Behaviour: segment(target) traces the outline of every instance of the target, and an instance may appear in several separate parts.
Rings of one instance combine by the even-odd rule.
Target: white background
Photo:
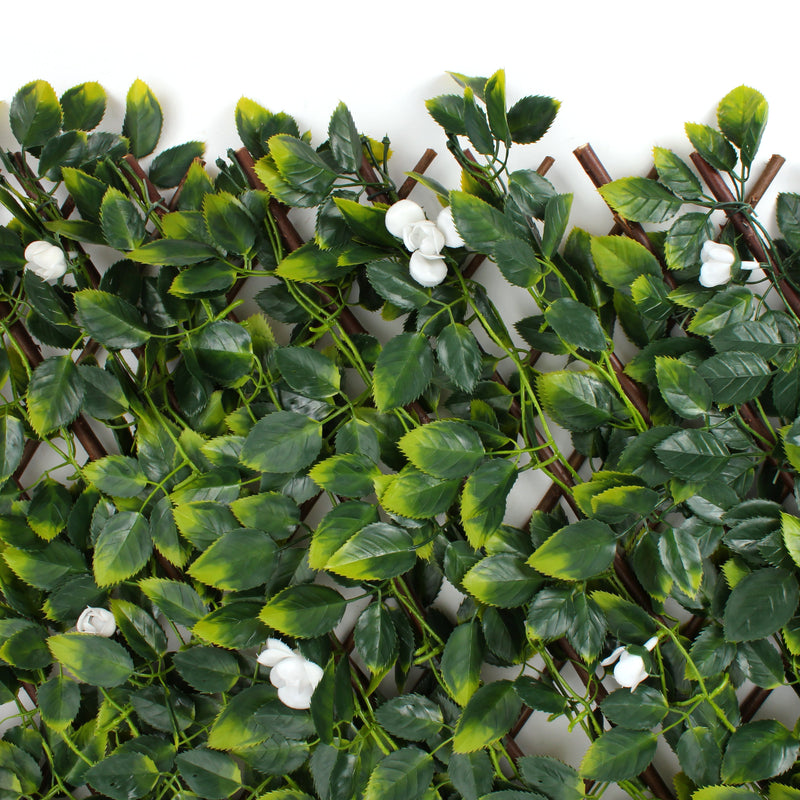
[[[121,128],[126,91],[137,77],[148,83],[162,103],[166,122],[158,150],[189,140],[206,140],[208,164],[238,143],[232,111],[242,94],[271,109],[294,114],[302,130],[311,129],[316,145],[325,138],[328,118],[340,99],[347,103],[361,131],[379,139],[388,132],[395,152],[393,174],[398,183],[428,146],[441,154],[428,173],[453,188],[459,176],[446,150],[442,133],[422,105],[426,98],[459,90],[445,70],[485,76],[505,67],[509,103],[527,94],[546,94],[562,100],[561,113],[542,143],[516,148],[513,167],[536,167],[546,154],[557,158],[549,176],[559,191],[576,193],[571,222],[598,234],[607,233],[611,217],[572,155],[573,148],[590,141],[613,177],[647,173],[654,144],[689,155],[682,125],[687,121],[713,123],[716,104],[729,90],[744,82],[760,90],[770,102],[770,122],[753,173],[776,151],[788,158],[775,189],[800,191],[800,149],[796,50],[799,13],[792,4],[772,1],[708,3],[701,0],[668,0],[662,3],[572,0],[439,3],[434,0],[385,0],[369,3],[340,0],[224,1],[217,3],[140,0],[134,3],[41,0],[5,9],[0,80],[0,145],[13,148],[6,108],[18,87],[34,79],[48,80],[59,94],[83,80],[103,83],[111,99],[103,129]],[[543,727],[537,714],[537,727],[525,730],[529,751],[553,754],[577,763],[584,744],[578,731],[572,737],[560,726]],[[773,219],[774,191],[762,202],[762,217]],[[417,189],[413,197],[433,210],[436,203],[425,190]],[[792,726],[795,706],[784,709],[784,721]],[[771,699],[769,713],[779,706]]]

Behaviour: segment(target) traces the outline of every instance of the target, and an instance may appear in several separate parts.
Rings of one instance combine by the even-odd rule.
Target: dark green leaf
[[[702,185],[688,165],[673,152],[665,148],[655,147],[653,151],[655,166],[661,182],[674,192],[685,199],[695,199],[702,196]]]
[[[426,697],[416,694],[406,694],[391,699],[377,709],[376,714],[377,721],[392,735],[411,741],[423,741],[438,733],[443,723],[443,718],[441,709]]]
[[[739,86],[727,94],[721,101],[717,110],[717,119],[721,132],[740,149],[743,165],[750,166],[756,154],[767,122],[768,108],[767,102],[761,93],[747,86]]]
[[[455,191],[451,193],[451,205],[456,227],[462,238],[471,249],[488,254],[493,252],[498,242],[504,239],[519,238],[520,232],[510,219],[484,201],[465,192]]]
[[[672,434],[652,448],[659,460],[673,475],[688,481],[703,482],[717,475],[730,458],[730,454],[724,444],[710,432],[697,429],[691,429]]]
[[[363,528],[352,536],[334,553],[327,560],[326,568],[335,573],[354,580],[386,580],[403,574],[413,567],[416,560],[416,555],[410,534],[402,528],[384,522],[375,522]]]
[[[513,682],[500,680],[481,687],[469,700],[456,726],[453,744],[454,752],[468,753],[484,748],[498,740],[507,733],[517,718],[521,709],[522,702],[514,691]]]
[[[771,372],[769,365],[759,356],[753,353],[727,352],[707,359],[698,367],[697,372],[710,388],[715,402],[721,405],[738,405],[758,397],[767,385]]]
[[[431,116],[446,132],[465,136],[467,132],[465,122],[464,101],[461,95],[442,95],[425,101],[426,108]]]
[[[481,372],[482,365],[480,348],[473,333],[465,326],[459,323],[451,323],[442,329],[437,338],[436,351],[439,364],[447,375],[460,390],[471,393],[474,389]]]
[[[357,651],[372,674],[381,678],[397,659],[398,651],[398,642],[396,629],[390,613],[381,602],[372,602],[358,617],[354,630],[354,643]]]
[[[655,735],[647,732],[615,728],[603,734],[593,742],[583,759],[580,769],[581,777],[599,781],[619,781],[637,777],[647,767],[655,754],[657,742]]]
[[[533,286],[542,277],[542,271],[535,252],[528,243],[520,239],[508,239],[499,241],[494,249],[493,258],[503,276],[512,284],[525,288]]]
[[[512,141],[522,144],[537,142],[547,131],[554,120],[560,107],[560,102],[549,97],[541,96],[526,96],[513,105],[508,111],[508,125],[510,130]]]
[[[80,705],[80,692],[78,684],[69,678],[57,674],[39,686],[38,695],[38,705],[42,718],[51,729],[58,730],[63,730],[70,724],[77,715]]]
[[[364,795],[364,800],[421,800],[428,789],[435,771],[433,756],[415,747],[404,747],[385,756],[372,771]]]
[[[44,435],[60,427],[70,424],[78,415],[83,398],[85,389],[77,368],[69,356],[56,356],[44,360],[33,372],[27,390],[27,408],[29,421],[36,432]]]
[[[127,301],[108,292],[91,289],[86,289],[77,293],[75,297],[78,319],[88,334],[109,349],[115,350],[138,347],[146,342],[150,336],[138,311]]]
[[[484,449],[479,437],[472,428],[461,422],[441,420],[433,422],[410,431],[404,435],[398,444],[400,448],[412,464],[419,469],[441,479],[461,478],[472,472],[481,462],[484,456]]]
[[[93,634],[73,633],[67,633],[49,637],[48,645],[55,659],[80,680],[91,685],[109,688],[124,684],[133,672],[133,664],[126,650],[116,642]]]
[[[665,244],[665,257],[668,268],[674,270],[696,268],[701,264],[701,250],[704,243],[713,238],[713,227],[708,215],[700,212],[690,212],[681,216],[673,223],[668,232]]]
[[[482,464],[468,478],[464,487],[461,498],[461,518],[469,543],[476,549],[482,547],[487,539],[502,523],[505,514],[507,497],[517,477],[517,471],[513,463],[502,459],[489,459]]]
[[[513,608],[521,606],[528,602],[541,584],[541,578],[527,566],[521,557],[507,553],[501,553],[488,556],[477,563],[467,572],[462,581],[463,588],[480,601],[489,605],[504,608]]]
[[[607,342],[604,330],[597,315],[593,310],[581,303],[569,297],[563,297],[554,301],[545,311],[545,319],[562,340],[575,347],[598,352],[607,350]]]
[[[584,786],[575,769],[554,758],[547,756],[526,756],[519,759],[518,764],[522,777],[526,784],[550,800],[581,800],[584,796]]]
[[[106,92],[98,82],[86,82],[73,87],[65,92],[61,97],[60,102],[63,112],[63,120],[62,127],[64,131],[72,130],[89,131],[96,127],[103,118],[106,108]]]
[[[604,699],[601,705],[601,709],[611,722],[623,728],[641,730],[650,730],[660,723],[670,710],[662,693],[647,685],[637,687],[635,694],[627,689],[619,689],[613,692]]]
[[[267,583],[273,570],[277,549],[273,539],[264,531],[244,528],[226,532],[218,539],[194,561],[189,571],[190,575],[208,585],[225,590],[244,590]]]
[[[620,216],[631,221],[659,223],[671,218],[681,207],[682,201],[656,181],[648,178],[630,177],[612,181],[600,187],[598,191],[604,199]]]
[[[334,111],[329,124],[328,131],[331,148],[335,159],[344,172],[356,172],[361,165],[362,153],[361,139],[352,117],[345,103],[340,103]]]
[[[567,526],[558,531],[536,550],[528,561],[529,565],[543,574],[566,580],[584,580],[605,571],[612,563],[616,550],[616,536],[609,526],[596,520],[583,520]]]
[[[484,655],[480,625],[475,622],[469,622],[457,626],[449,636],[442,655],[441,664],[442,677],[446,687],[454,699],[462,706],[466,704],[476,691],[480,683],[480,669]]]
[[[207,194],[204,199],[202,208],[204,218],[213,243],[227,252],[237,254],[244,254],[250,251],[255,242],[256,234],[256,227],[252,218],[241,202],[227,192],[220,192],[216,194]]]
[[[576,431],[585,431],[598,427],[612,418],[611,407],[612,397],[609,388],[591,373],[565,370],[542,373],[538,376],[537,385],[545,411],[556,423],[569,430]]]
[[[423,334],[413,333],[405,333],[394,337],[385,345],[377,360],[373,377],[373,392],[378,410],[382,412],[410,403],[418,398],[429,384],[433,371],[433,358],[427,338]]]
[[[691,123],[686,123],[685,130],[690,142],[697,151],[713,168],[726,172],[733,170],[737,162],[737,158],[735,150],[722,134],[712,127],[703,124]]]
[[[133,800],[144,796],[152,790],[159,778],[159,771],[152,759],[146,755],[135,752],[120,752],[111,754],[90,768],[85,774],[85,780],[98,790],[114,800]]]
[[[242,448],[241,461],[245,466],[265,472],[285,473],[294,472],[307,466],[317,457],[322,445],[321,427],[318,422],[301,414],[289,411],[279,411],[267,415],[257,422],[248,435]]]
[[[326,634],[339,623],[346,607],[346,602],[339,593],[328,587],[316,585],[298,585],[286,588],[270,599],[260,614],[262,621],[276,630],[287,635],[302,638],[312,638]]]
[[[169,188],[177,186],[187,173],[194,160],[202,158],[205,150],[205,143],[198,141],[192,141],[165,149],[154,158],[149,170],[149,177],[152,183],[161,188]]]
[[[111,517],[104,525],[96,541],[93,559],[93,571],[98,586],[103,587],[117,584],[137,573],[148,561],[153,549],[153,543],[149,533],[148,521],[138,512],[122,512]]]
[[[338,368],[331,360],[321,353],[308,347],[283,347],[275,350],[275,359],[283,377],[292,388],[300,394],[318,399],[330,397],[337,393],[340,387],[340,376]]]
[[[725,749],[722,765],[721,776],[726,783],[743,783],[762,780],[782,774],[794,765],[800,746],[800,740],[776,720],[760,720],[745,724],[733,733]]]
[[[761,639],[771,635],[787,624],[794,614],[798,604],[799,589],[796,579],[785,570],[773,568],[764,568],[751,573],[740,580],[733,589],[725,605],[724,620],[725,638],[729,641],[740,642]]]
[[[24,427],[21,421],[15,417],[6,414],[0,417],[0,486],[16,471],[22,458],[24,441]]]
[[[26,149],[45,144],[60,131],[62,120],[62,111],[56,93],[46,81],[38,80],[24,85],[15,95],[11,103],[9,112],[11,129],[18,142]]]
[[[176,757],[176,764],[179,774],[196,794],[209,800],[225,800],[241,788],[241,769],[230,755],[201,748],[195,749],[182,752]]]

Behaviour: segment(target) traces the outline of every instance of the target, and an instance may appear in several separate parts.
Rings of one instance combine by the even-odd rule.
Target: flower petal
[[[278,697],[284,705],[290,708],[301,710],[308,709],[310,706],[311,695],[313,690],[307,686],[284,686],[278,688]]]
[[[729,266],[732,266],[736,258],[733,249],[728,245],[708,240],[703,245],[701,249],[701,261],[705,263],[712,261],[720,262]]]
[[[600,662],[600,666],[608,666],[616,662],[625,649],[624,647],[620,646],[615,649],[608,657]]]
[[[445,235],[445,245],[448,247],[460,247],[466,245],[455,225],[451,207],[447,205],[439,214],[436,221],[437,228]]]
[[[620,686],[634,688],[643,680],[647,677],[647,673],[644,667],[644,661],[640,656],[628,654],[626,651],[620,658],[614,670],[614,678]]]
[[[390,234],[399,238],[403,236],[403,231],[407,226],[425,219],[425,215],[423,209],[416,203],[410,200],[400,200],[388,209],[385,216],[385,225]]]
[[[704,263],[700,270],[699,281],[702,286],[709,288],[723,284],[729,281],[731,277],[731,266],[732,265],[714,260]]]
[[[408,250],[412,252],[418,250],[428,256],[438,255],[445,243],[445,236],[432,221],[422,220],[404,227],[402,236],[404,244]]]
[[[428,257],[417,251],[411,254],[409,266],[409,271],[413,279],[422,286],[431,287],[438,285],[446,278],[447,272],[447,267],[444,258],[440,256]]]
[[[267,640],[267,647],[258,655],[257,660],[259,664],[268,667],[273,667],[286,658],[296,656],[291,648],[280,640],[271,638]]]

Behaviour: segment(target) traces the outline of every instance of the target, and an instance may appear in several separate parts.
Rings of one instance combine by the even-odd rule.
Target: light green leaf
[[[655,360],[656,368],[656,376],[659,390],[667,405],[680,416],[687,419],[693,419],[701,417],[711,409],[712,395],[710,388],[697,371],[677,359],[664,356],[657,356]]]
[[[433,422],[410,431],[401,438],[398,445],[412,464],[420,470],[441,479],[461,478],[473,471],[481,462],[484,456],[484,449],[480,439],[474,429],[462,422],[442,420]]]
[[[300,638],[312,638],[326,634],[339,623],[347,604],[340,594],[331,588],[323,586],[303,584],[286,588],[271,598],[261,611],[260,618],[268,626],[287,635]]]
[[[62,110],[55,92],[50,84],[40,79],[24,85],[15,95],[11,103],[9,112],[11,129],[18,142],[26,149],[45,144],[60,131],[62,119]]]
[[[418,748],[409,746],[392,752],[381,760],[371,773],[364,795],[364,800],[422,800],[432,780],[435,768],[432,756]]]
[[[243,528],[227,532],[214,542],[194,561],[188,572],[192,577],[218,589],[236,591],[249,589],[267,583],[274,569],[277,549],[273,539],[264,531]]]
[[[473,752],[488,746],[506,734],[517,719],[523,703],[515,692],[512,681],[500,680],[481,687],[469,700],[456,726],[453,744],[454,751],[464,753]]]
[[[145,221],[135,204],[117,189],[109,187],[103,198],[100,209],[100,220],[103,234],[108,245],[119,250],[128,251],[135,249],[142,243],[145,235]]]
[[[354,580],[386,580],[401,575],[411,569],[416,561],[416,554],[413,541],[409,533],[401,528],[384,522],[376,522],[366,526],[354,534],[334,553],[327,558],[326,568],[332,572]]]
[[[767,123],[768,107],[767,101],[761,93],[747,86],[739,86],[727,94],[721,101],[717,110],[717,121],[723,134],[740,149],[743,165],[750,166],[757,152]]]
[[[656,181],[648,178],[629,177],[612,181],[600,187],[598,191],[604,199],[620,216],[630,221],[660,223],[674,216],[682,205],[682,201],[666,188]]]
[[[78,415],[84,395],[85,389],[77,368],[69,356],[55,356],[47,359],[37,366],[32,375],[27,390],[27,408],[29,421],[34,430],[42,436],[60,427],[70,424]]]
[[[241,202],[227,192],[220,192],[216,194],[207,194],[203,201],[203,216],[212,240],[216,245],[227,252],[242,255],[249,252],[255,243],[256,233],[256,227],[252,218]]]
[[[564,527],[555,533],[540,546],[528,560],[528,564],[541,573],[564,580],[585,580],[603,572],[611,565],[616,551],[616,537],[610,526],[596,520],[582,520]]]
[[[75,633],[67,633],[49,637],[48,645],[55,659],[80,680],[91,685],[108,688],[124,684],[133,672],[133,664],[126,650],[115,641],[91,634]]]
[[[89,131],[96,127],[103,118],[106,108],[106,92],[98,82],[86,82],[67,90],[60,98],[60,102],[63,112],[63,119],[62,128],[66,131],[72,130]]]
[[[507,497],[517,477],[517,470],[513,463],[499,458],[486,460],[467,479],[461,497],[461,518],[469,543],[476,549],[483,546],[487,538],[499,528],[505,515]]]
[[[122,512],[112,516],[103,526],[94,548],[93,565],[94,576],[98,586],[103,587],[117,584],[135,574],[145,566],[152,552],[153,546],[147,521],[139,512]]]
[[[456,227],[462,238],[471,249],[491,255],[499,240],[519,238],[520,231],[510,219],[484,201],[465,192],[453,191],[450,196],[451,206]]]
[[[316,421],[299,413],[288,411],[279,411],[267,415],[257,422],[248,435],[242,448],[241,461],[247,467],[269,473],[284,473],[295,472],[309,465],[317,457],[322,445],[321,425]]]
[[[737,162],[737,158],[735,150],[722,134],[712,127],[703,124],[693,123],[686,123],[685,128],[686,133],[692,145],[708,164],[715,169],[725,172],[733,170]]]
[[[119,497],[136,497],[147,484],[147,480],[140,468],[137,460],[128,456],[112,455],[91,462],[84,467],[84,477],[101,491],[109,495]]]
[[[427,338],[421,333],[403,333],[389,340],[378,357],[373,376],[373,392],[378,410],[381,412],[405,405],[417,399],[427,387],[433,374],[433,358]]]

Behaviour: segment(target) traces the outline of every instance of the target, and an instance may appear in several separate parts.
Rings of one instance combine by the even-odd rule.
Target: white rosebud
[[[259,663],[270,668],[270,681],[277,689],[278,698],[288,707],[296,709],[309,709],[311,697],[323,674],[322,668],[290,648],[279,639],[267,639],[267,648],[256,657]]]
[[[416,203],[410,200],[400,200],[392,205],[387,211],[385,217],[385,225],[390,234],[396,237],[401,238],[406,227],[415,223],[425,220],[425,214],[422,208]]]
[[[648,677],[643,658],[639,655],[630,653],[626,648],[621,646],[615,649],[609,657],[600,662],[603,667],[616,663],[613,674],[615,680],[621,687],[630,688],[632,693],[640,683]],[[654,648],[658,641],[658,637],[653,637],[645,643],[644,647],[649,653]]]
[[[427,287],[433,287],[443,282],[447,274],[447,267],[444,258],[440,256],[426,256],[421,251],[417,251],[411,254],[409,265],[409,273],[414,280],[421,285]]]
[[[92,634],[108,638],[112,636],[116,630],[116,626],[113,614],[108,609],[87,606],[78,619],[76,625],[77,632]]]
[[[734,252],[730,246],[708,240],[703,245],[701,249],[701,268],[699,281],[702,286],[709,288],[726,283],[730,280],[732,267],[736,259]]]
[[[407,249],[412,252],[418,251],[426,256],[438,256],[445,243],[445,236],[433,222],[426,220],[413,223],[405,227],[403,233],[403,240]]]
[[[461,247],[466,244],[455,226],[451,206],[446,206],[439,214],[436,221],[437,228],[445,235],[445,245],[448,247]]]
[[[25,248],[24,256],[26,260],[26,267],[43,280],[48,281],[60,278],[67,272],[68,266],[63,252],[60,248],[45,241],[34,241]]]

